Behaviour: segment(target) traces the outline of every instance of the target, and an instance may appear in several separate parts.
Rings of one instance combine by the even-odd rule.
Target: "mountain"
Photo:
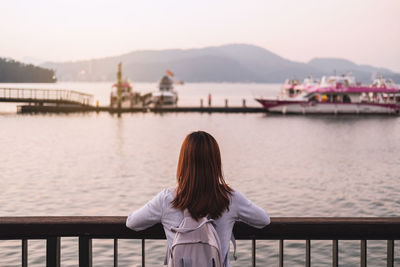
[[[0,82],[5,83],[26,83],[24,82],[33,83],[47,83],[56,82],[55,74],[53,70],[41,67],[35,66],[31,64],[26,64],[10,59],[0,58]]]
[[[333,71],[339,74],[345,74],[349,72],[354,76],[360,81],[367,82],[371,80],[374,76],[383,75],[384,77],[393,79],[396,82],[400,82],[400,74],[392,72],[391,70],[383,68],[378,68],[367,65],[358,65],[350,61],[345,59],[331,58],[316,58],[312,60],[307,64],[325,73],[331,74]]]
[[[156,51],[147,50],[141,51],[136,51],[119,56],[72,62],[48,62],[41,65],[56,70],[57,78],[61,80],[84,81],[112,81],[116,79],[116,69],[119,62],[123,62],[123,75],[133,81],[144,82],[153,82],[159,80],[168,68],[175,73],[177,78],[186,82],[271,82],[282,83],[286,78],[296,77],[301,79],[310,75],[317,77],[324,75],[332,75],[335,70],[339,74],[344,74],[351,70],[358,80],[364,82],[369,82],[374,73],[379,73],[400,82],[400,74],[394,73],[389,70],[365,65],[358,65],[345,59],[323,58],[316,58],[307,63],[296,62],[281,57],[263,48],[252,45],[242,44],[231,44],[222,46],[197,49],[175,49]]]

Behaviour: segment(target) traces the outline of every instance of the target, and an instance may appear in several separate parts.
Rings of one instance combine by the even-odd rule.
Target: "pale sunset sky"
[[[136,50],[157,50],[174,48],[185,49],[236,43],[243,43],[257,45],[290,60],[306,62],[315,57],[336,57],[349,59],[358,64],[368,64],[378,67],[385,67],[400,73],[400,0],[245,0],[203,0],[199,1],[185,0],[144,0],[140,1],[132,0],[5,0],[0,2],[0,57],[14,58],[20,60],[28,57],[46,61],[63,61],[87,59],[118,55]]]

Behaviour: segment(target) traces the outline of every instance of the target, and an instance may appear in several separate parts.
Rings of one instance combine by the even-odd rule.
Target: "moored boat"
[[[398,114],[400,109],[400,89],[391,81],[383,81],[385,80],[374,81],[371,86],[366,86],[356,82],[353,76],[332,76],[330,77],[323,77],[319,85],[314,85],[301,91],[297,95],[288,97],[280,97],[276,99],[271,99],[261,98],[255,99],[269,112],[306,114],[310,113],[315,114]]]
[[[112,90],[110,96],[110,107],[119,108],[131,108],[140,104],[142,104],[142,98],[140,94],[132,91],[133,87],[131,83],[130,83],[128,79],[122,80],[122,65],[120,62],[118,65],[117,82],[112,86]]]
[[[172,74],[170,74],[168,75],[163,76],[159,82],[159,91],[152,93],[152,101],[156,106],[165,105],[176,105],[178,100],[178,95],[176,91],[174,90],[173,85],[173,80],[168,76]],[[169,71],[167,71],[167,73],[172,73]]]

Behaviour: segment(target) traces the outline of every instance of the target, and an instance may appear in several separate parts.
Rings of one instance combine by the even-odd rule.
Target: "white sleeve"
[[[244,196],[244,195],[237,191],[232,194],[236,194],[235,195],[232,201],[237,213],[237,220],[245,223],[257,228],[262,228],[270,223],[270,218],[267,212],[254,204]]]
[[[131,229],[136,231],[140,231],[161,222],[162,215],[164,202],[166,192],[166,188],[158,194],[151,200],[145,205],[139,209],[135,211],[131,212],[126,221],[126,226]]]

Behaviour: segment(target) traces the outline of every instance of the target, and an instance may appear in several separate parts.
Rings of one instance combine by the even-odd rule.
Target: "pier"
[[[244,100],[242,106],[235,106],[229,107],[226,100],[225,106],[187,106],[138,106],[127,108],[118,108],[107,106],[103,106],[93,105],[93,95],[71,90],[47,89],[12,88],[0,88],[0,102],[17,103],[23,103],[17,107],[17,113],[65,113],[88,112],[130,113],[141,112],[169,113],[176,112],[233,113],[263,113],[266,111],[261,107],[247,107]]]
[[[237,240],[251,240],[251,266],[256,267],[256,252],[257,240],[276,240],[279,248],[279,267],[285,266],[284,259],[284,240],[304,240],[305,244],[304,258],[306,267],[311,266],[311,240],[332,240],[332,267],[339,267],[339,250],[340,240],[360,240],[360,267],[367,267],[367,240],[387,240],[386,267],[394,267],[395,240],[400,240],[400,217],[373,218],[369,217],[365,218],[359,217],[354,218],[342,217],[275,217],[271,219],[271,224],[262,229],[257,229],[240,222],[234,225],[234,235]],[[145,241],[149,239],[166,239],[161,223],[143,231],[135,232],[125,227],[126,216],[107,216],[85,217],[76,216],[72,217],[0,217],[0,240],[21,240],[21,262],[23,267],[28,267],[28,239],[46,239],[46,267],[60,267],[60,261],[61,237],[79,237],[79,267],[92,267],[92,239],[114,239],[114,267],[118,267],[118,239],[139,239],[142,243],[142,250],[141,266],[145,267],[146,259]]]

